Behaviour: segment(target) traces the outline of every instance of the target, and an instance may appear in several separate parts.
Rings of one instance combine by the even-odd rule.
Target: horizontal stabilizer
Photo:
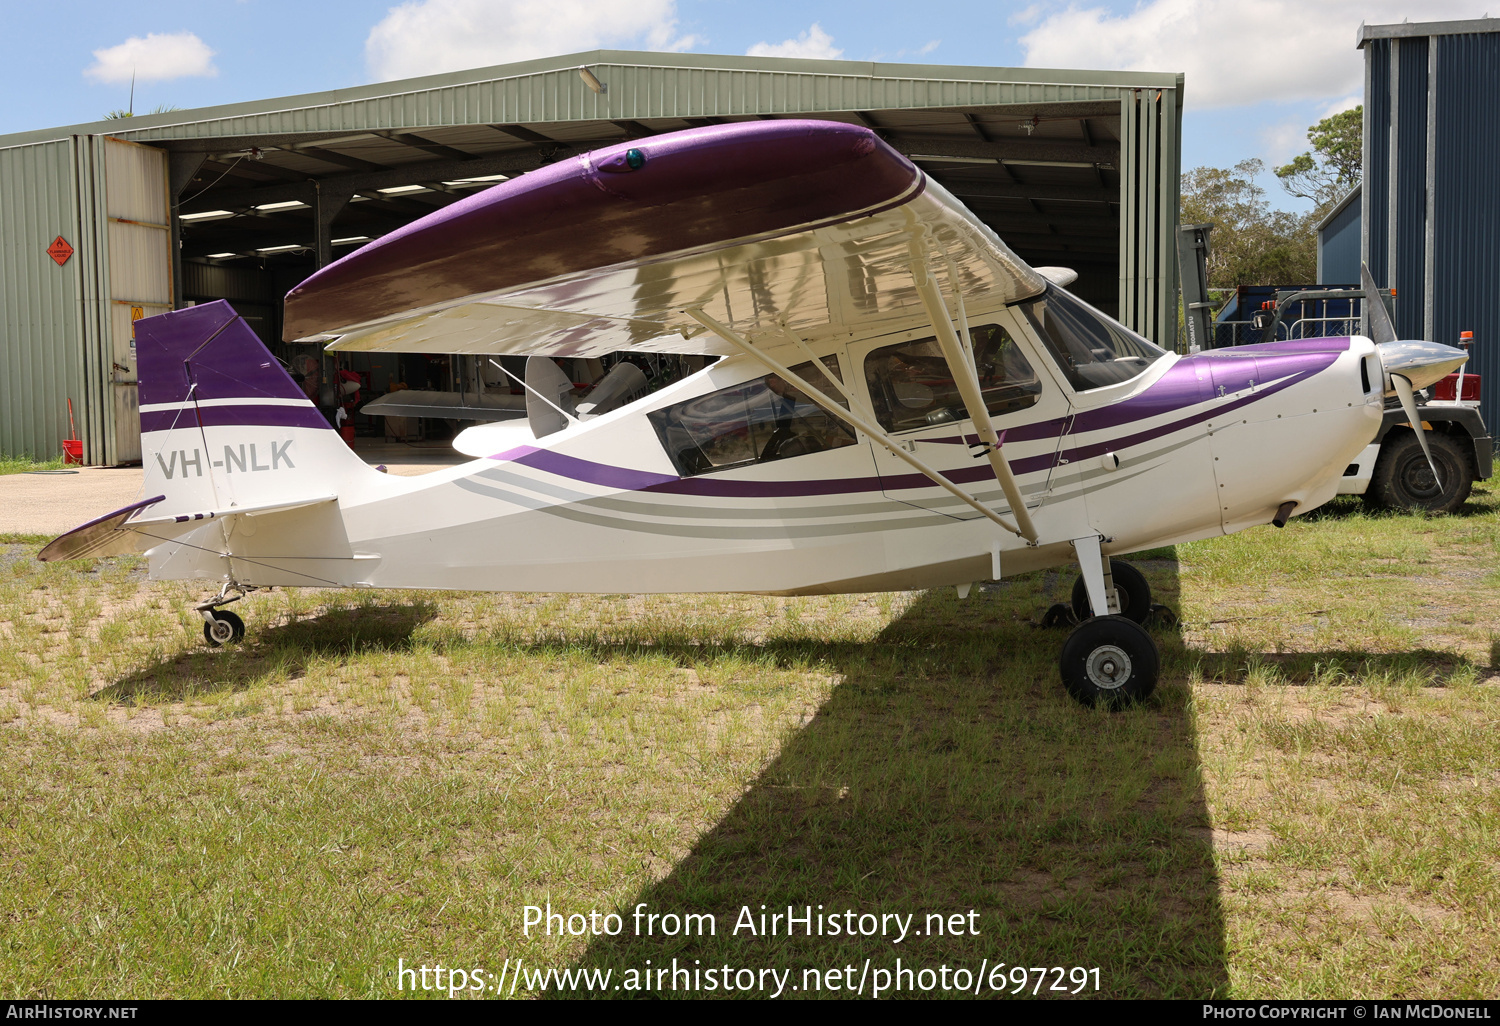
[[[166,496],[157,496],[130,505],[90,521],[52,540],[38,554],[38,559],[45,562],[84,558],[95,558],[145,551],[139,543],[143,537],[126,522],[147,508],[163,501]]]
[[[372,416],[400,416],[483,421],[495,421],[519,418],[526,415],[526,397],[506,394],[478,394],[425,390],[404,390],[389,394],[365,404],[358,412]]]
[[[164,541],[168,541],[183,534],[183,527],[204,521],[242,515],[252,516],[334,501],[337,496],[328,495],[311,498],[157,517],[140,516],[149,508],[164,501],[165,495],[138,502],[88,522],[54,539],[38,553],[38,559],[45,562],[141,553]]]

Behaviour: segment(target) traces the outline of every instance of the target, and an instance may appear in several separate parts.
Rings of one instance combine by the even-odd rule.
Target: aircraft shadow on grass
[[[822,970],[822,994],[832,993],[826,971],[853,966],[852,988],[869,958],[871,971],[905,969],[968,969],[970,995],[982,964],[989,965],[978,993],[991,996],[989,972],[1003,962],[1002,985],[1009,992],[1013,967],[1099,967],[1100,993],[1199,996],[1226,991],[1224,930],[1195,734],[1185,687],[1169,678],[1146,706],[1119,713],[1080,708],[1057,686],[1054,667],[1065,632],[1039,630],[1025,618],[1058,594],[1056,575],[1037,574],[960,603],[949,589],[927,592],[871,644],[836,648],[829,659],[842,678],[827,702],[789,740],[729,810],[666,875],[615,908],[623,925],[618,936],[596,936],[572,968],[610,968],[626,990],[596,996],[725,996],[679,974],[673,991],[671,970],[791,969],[786,988],[812,986],[804,971]],[[785,935],[787,905],[797,917],[853,913],[912,915],[906,940],[894,944],[895,921],[885,937],[843,934]],[[663,919],[650,936],[635,936],[634,911],[643,904],[645,914],[712,913],[714,936],[667,936]],[[1175,563],[1159,560],[1147,571],[1157,595],[1176,599]],[[778,936],[762,934],[762,912],[784,914]],[[1172,630],[1156,632],[1165,657],[1182,646]],[[927,976],[911,976],[901,993],[922,995]],[[645,990],[644,969],[668,971]],[[954,913],[964,921],[959,934],[946,933]],[[1039,977],[1030,972],[1024,989],[1030,994]]]
[[[418,628],[438,615],[438,605],[433,602],[420,601],[405,603],[384,603],[331,610],[259,630],[254,645],[236,645],[223,648],[205,648],[200,643],[174,655],[165,655],[92,694],[93,700],[126,702],[146,695],[154,700],[180,701],[196,693],[225,690],[242,691],[272,674],[282,679],[299,675],[311,661],[321,656],[378,651],[398,652],[412,649]]]

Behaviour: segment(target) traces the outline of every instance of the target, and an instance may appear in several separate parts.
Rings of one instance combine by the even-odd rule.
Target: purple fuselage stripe
[[[835,479],[756,482],[727,480],[709,476],[684,478],[611,466],[530,447],[521,447],[514,462],[563,477],[605,487],[663,493],[731,498],[768,498],[907,490],[935,486],[924,474],[909,474]],[[1316,375],[1336,362],[1341,348],[1326,346],[1295,354],[1274,353],[1253,363],[1272,371],[1282,379],[1236,399],[1204,409],[1159,426],[1062,450],[1014,460],[1011,464],[1013,472],[1022,475],[1052,468],[1059,457],[1071,462],[1140,445],[1247,407]],[[1178,368],[1195,360],[1214,360],[1213,354],[1184,359],[1147,390],[1119,407],[1134,403],[1135,416],[1123,419],[1078,417],[1070,433],[1076,435],[1182,410],[1210,399],[1214,392],[1199,383],[1198,368],[1187,366],[1185,375],[1174,375]],[[986,462],[942,474],[956,485],[994,480],[994,473]],[[1028,432],[1028,438],[1056,438],[1066,422],[1062,418],[1029,427],[1051,426],[1050,433]],[[1015,441],[1021,430],[1011,429],[1008,440]],[[1185,387],[1186,377],[1191,376],[1192,388]],[[1158,388],[1162,394],[1147,399]],[[491,458],[506,459],[508,452]]]
[[[675,476],[655,473],[602,464],[542,449],[536,449],[517,458],[513,462],[559,476],[605,487],[627,490],[646,490],[663,483],[677,481]]]

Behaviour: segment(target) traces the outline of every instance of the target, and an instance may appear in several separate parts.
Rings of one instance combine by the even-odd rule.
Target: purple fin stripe
[[[254,332],[224,299],[217,301],[136,321],[136,332],[141,406],[184,402],[191,398],[201,399],[307,398]]]
[[[248,399],[245,405],[231,406],[197,407],[196,412],[191,408],[182,411],[168,410],[141,414],[141,429],[143,433],[166,431],[174,426],[180,427],[200,424],[205,427],[242,426],[258,426],[332,429],[323,415],[315,407],[261,406]]]

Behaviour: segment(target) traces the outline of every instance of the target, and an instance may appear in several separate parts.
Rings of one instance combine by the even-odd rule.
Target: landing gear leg
[[[1085,705],[1105,704],[1119,708],[1147,698],[1155,688],[1159,670],[1159,654],[1152,638],[1138,623],[1120,614],[1120,604],[1111,577],[1109,560],[1101,554],[1098,536],[1074,540],[1083,583],[1094,616],[1081,623],[1065,641],[1060,660],[1061,678],[1070,695]]]
[[[1122,560],[1104,559],[1106,578],[1110,583],[1111,595],[1118,608],[1114,611],[1138,623],[1144,623],[1153,611],[1150,586],[1145,577],[1135,566]],[[1080,575],[1075,581],[1071,597],[1072,610],[1076,619],[1081,622],[1092,614],[1084,576]]]
[[[217,596],[194,607],[204,620],[203,635],[209,646],[217,647],[231,643],[237,643],[245,638],[246,630],[244,621],[237,615],[220,607],[238,601],[255,589],[228,581]]]

